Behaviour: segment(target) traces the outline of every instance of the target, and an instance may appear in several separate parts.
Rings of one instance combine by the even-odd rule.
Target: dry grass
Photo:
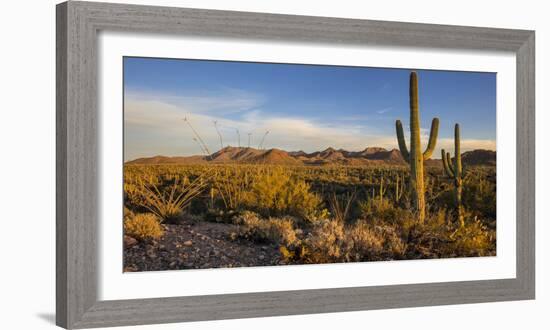
[[[344,194],[339,199],[336,194],[333,192],[329,200],[329,203],[332,215],[335,220],[343,223],[348,219],[351,208],[353,203],[355,199],[356,191],[355,191]]]

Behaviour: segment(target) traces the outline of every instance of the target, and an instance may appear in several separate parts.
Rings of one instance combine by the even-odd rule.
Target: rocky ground
[[[280,254],[277,246],[267,244],[259,244],[238,238],[238,226],[232,224],[205,222],[195,222],[190,221],[179,224],[164,224],[165,234],[161,239],[144,242],[139,242],[130,237],[124,236],[124,272],[130,272],[164,270],[191,269],[222,268],[250,266],[259,266],[276,265],[280,263]]]

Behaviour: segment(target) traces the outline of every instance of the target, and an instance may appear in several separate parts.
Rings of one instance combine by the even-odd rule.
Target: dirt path
[[[275,265],[279,264],[280,256],[277,246],[266,244],[259,244],[239,239],[237,234],[238,226],[230,224],[203,222],[194,223],[190,222],[176,225],[165,225],[165,234],[160,240],[148,242],[141,242],[124,248],[124,272],[185,269],[196,269]]]

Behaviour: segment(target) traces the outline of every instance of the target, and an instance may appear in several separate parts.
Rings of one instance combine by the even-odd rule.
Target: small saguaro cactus
[[[461,160],[460,141],[460,128],[459,124],[455,124],[454,138],[455,146],[455,153],[454,162],[451,161],[450,153],[446,153],[444,149],[441,150],[441,154],[443,166],[447,176],[454,180],[455,193],[455,200],[456,204],[458,221],[461,227],[464,226],[464,209],[462,203],[462,198],[463,180],[465,175],[463,169]]]
[[[409,163],[411,171],[411,177],[410,175],[412,196],[417,213],[419,223],[423,223],[425,218],[425,195],[424,172],[424,161],[430,158],[436,146],[439,124],[439,119],[435,117],[432,121],[428,145],[424,152],[421,151],[420,130],[420,122],[418,104],[418,87],[417,74],[413,71],[410,75],[409,87],[410,99],[410,152],[408,151],[404,136],[402,124],[400,120],[396,120],[396,129],[398,142],[400,151],[404,159]]]
[[[384,183],[384,176],[381,176],[379,187],[379,200],[382,201],[387,190],[387,188]]]
[[[401,178],[399,174],[397,174],[395,182],[394,197],[396,203],[399,202],[403,194],[405,187],[405,183],[404,174],[401,174]]]

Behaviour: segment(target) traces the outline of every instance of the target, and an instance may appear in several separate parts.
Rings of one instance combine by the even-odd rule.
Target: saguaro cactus
[[[441,151],[442,161],[444,169],[448,177],[454,180],[455,193],[455,197],[458,221],[460,226],[464,226],[464,211],[462,203],[462,195],[463,183],[464,174],[461,159],[460,144],[460,128],[459,124],[455,124],[455,129],[454,133],[455,137],[455,155],[454,162],[452,162],[450,155],[447,151],[447,154],[443,148]]]
[[[418,87],[417,74],[413,71],[410,75],[410,84],[409,88],[410,98],[410,152],[408,151],[404,137],[402,124],[400,120],[396,120],[396,129],[398,142],[400,151],[404,159],[409,163],[411,171],[411,183],[412,195],[418,215],[418,221],[422,223],[425,218],[425,198],[424,169],[423,162],[431,157],[436,145],[439,125],[439,119],[435,117],[432,121],[428,145],[424,152],[421,151],[420,130],[420,122],[418,104]]]
[[[405,183],[404,174],[400,175],[402,176],[401,178],[399,174],[397,174],[395,182],[395,186],[394,193],[395,194],[394,198],[396,203],[400,200],[402,196],[404,191]]]

